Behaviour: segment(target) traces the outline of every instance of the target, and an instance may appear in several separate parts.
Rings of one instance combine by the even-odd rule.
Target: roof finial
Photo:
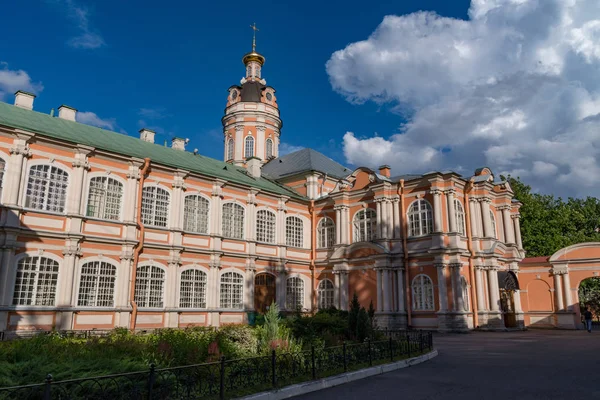
[[[255,23],[252,23],[254,24],[249,26],[254,30],[253,35],[252,51],[255,52],[256,44],[256,32],[260,30],[257,28]]]

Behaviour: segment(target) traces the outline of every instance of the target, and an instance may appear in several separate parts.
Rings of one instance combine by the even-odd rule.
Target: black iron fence
[[[425,332],[406,332],[381,341],[368,341],[361,343],[324,348],[313,348],[309,350],[292,353],[281,353],[274,350],[267,356],[233,360],[222,358],[217,362],[170,368],[156,368],[153,364],[148,371],[119,374],[89,378],[54,381],[49,374],[44,383],[16,387],[0,388],[0,399],[57,400],[85,399],[92,400],[119,400],[123,399],[148,400],[177,399],[221,399],[237,397],[350,371],[407,358],[428,352],[433,348],[432,334]]]

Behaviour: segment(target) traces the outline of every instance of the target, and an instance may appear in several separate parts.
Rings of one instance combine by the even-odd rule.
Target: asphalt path
[[[417,400],[434,399],[486,400],[535,399],[600,399],[600,332],[543,330],[532,330],[523,332],[476,332],[464,334],[434,334],[434,345],[440,354],[430,361],[418,365],[294,398],[299,400],[324,399],[364,400],[399,399]]]

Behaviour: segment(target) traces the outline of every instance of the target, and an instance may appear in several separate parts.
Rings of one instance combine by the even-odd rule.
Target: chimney
[[[76,116],[77,110],[69,106],[65,105],[61,105],[58,109],[59,114],[58,115],[59,118],[71,121],[76,121]]]
[[[250,176],[256,179],[260,178],[261,176],[261,161],[259,158],[255,157],[250,157],[246,160],[246,164],[247,174]]]
[[[392,177],[391,176],[391,170],[389,165],[383,165],[379,167],[379,174],[388,178]]]
[[[15,101],[14,105],[25,109],[32,110],[33,108],[33,103],[36,96],[34,94],[18,90],[15,94]]]
[[[185,146],[188,142],[190,140],[177,137],[174,137],[172,140],[172,146],[171,146],[173,149],[185,151]]]
[[[145,128],[144,128],[139,131],[140,135],[140,139],[147,142],[152,143],[154,143],[155,133],[155,131]]]

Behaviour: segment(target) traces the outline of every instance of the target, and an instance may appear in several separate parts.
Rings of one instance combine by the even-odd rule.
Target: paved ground
[[[439,351],[439,356],[429,362],[329,389],[297,397],[295,399],[342,399],[346,400],[397,399],[417,400],[430,399],[490,400],[533,399],[600,399],[600,332],[574,331],[554,331],[534,330],[525,332],[482,333],[434,335],[434,345]]]

